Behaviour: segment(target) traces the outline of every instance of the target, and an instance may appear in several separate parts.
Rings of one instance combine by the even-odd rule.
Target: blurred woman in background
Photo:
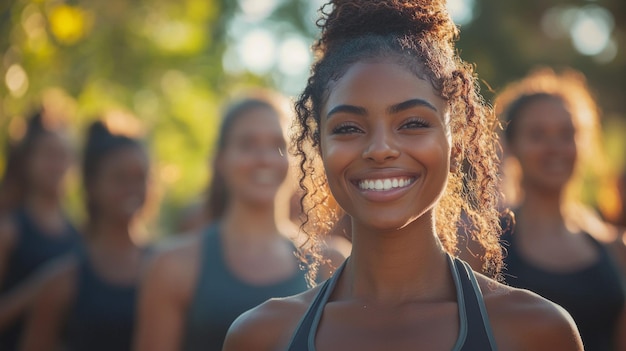
[[[64,213],[62,206],[65,176],[71,164],[72,158],[70,147],[61,122],[40,111],[29,118],[26,122],[24,134],[18,141],[10,145],[3,179],[0,185],[0,350],[16,350],[24,311],[33,297],[42,279],[34,278],[33,273],[44,263],[75,248],[79,240],[79,235]]]
[[[85,239],[84,244],[77,255],[64,259],[64,264],[55,271],[37,298],[27,322],[21,345],[23,351],[59,350],[63,345],[65,351],[130,350],[135,316],[136,286],[145,250],[135,244],[132,239],[133,224],[145,203],[148,185],[149,166],[148,155],[138,140],[126,136],[112,134],[103,122],[97,121],[90,127],[83,162],[83,178],[88,221],[84,229]]]
[[[514,205],[514,221],[504,221],[503,240],[508,247],[505,277],[510,285],[531,290],[561,305],[571,314],[579,328],[586,351],[616,350],[616,335],[626,334],[626,330],[618,331],[618,320],[623,313],[626,293],[616,265],[606,248],[594,237],[602,237],[606,228],[585,210],[581,211],[580,188],[576,183],[580,178],[580,172],[593,172],[594,165],[602,165],[602,156],[595,148],[599,131],[598,112],[581,73],[569,70],[559,74],[549,69],[539,69],[523,79],[508,86],[496,100],[496,110],[505,125],[504,137],[506,154],[511,157],[509,165],[517,165],[518,176],[505,172],[505,180],[517,187],[519,196],[508,196],[508,200],[520,199]],[[596,223],[600,231],[596,231],[589,223]],[[594,158],[595,164],[589,161]]]
[[[295,230],[285,234],[283,224],[289,221],[287,207],[288,196],[283,197],[279,195],[288,176],[289,162],[286,152],[284,126],[287,121],[278,97],[267,93],[252,95],[232,104],[224,115],[215,151],[214,173],[208,192],[208,216],[213,222],[201,234],[183,238],[175,245],[166,249],[157,256],[148,269],[142,285],[136,349],[144,351],[175,350],[221,350],[223,341],[231,322],[242,313],[272,297],[281,297],[298,293],[308,288],[305,275],[296,256],[297,248],[289,238],[295,236]],[[280,198],[287,201],[280,206]]]

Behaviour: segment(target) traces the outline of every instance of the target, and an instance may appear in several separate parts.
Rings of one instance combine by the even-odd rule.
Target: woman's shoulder
[[[283,298],[273,298],[244,313],[235,320],[229,329],[223,349],[229,351],[244,350],[253,350],[265,351],[286,349],[293,333],[321,287],[317,286],[297,295]]]
[[[153,245],[145,263],[142,274],[144,281],[149,280],[158,281],[160,286],[164,289],[168,289],[183,290],[182,287],[192,286],[194,282],[199,269],[201,252],[200,248],[202,240],[200,234],[194,234],[169,240]]]
[[[477,278],[482,291],[490,322],[496,341],[500,349],[564,350],[583,350],[579,333],[575,323],[569,313],[558,305],[528,290],[515,288],[497,282],[477,273]]]

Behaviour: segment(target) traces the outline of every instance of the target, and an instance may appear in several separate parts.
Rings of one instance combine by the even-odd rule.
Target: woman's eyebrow
[[[328,119],[334,115],[335,114],[345,112],[343,113],[347,113],[359,115],[363,116],[367,114],[367,110],[365,108],[351,105],[347,105],[343,104],[344,105],[339,105],[331,109],[328,113],[326,118]]]
[[[386,110],[390,113],[397,113],[414,107],[423,106],[428,108],[438,113],[438,109],[434,105],[429,102],[425,100],[416,98],[417,99],[411,99],[391,106]],[[363,116],[367,114],[367,109],[358,106],[343,104],[335,107],[330,110],[327,115],[327,119],[338,113],[347,113],[359,115]]]
[[[433,111],[438,112],[437,108],[429,102],[425,100],[415,98],[417,99],[412,99],[393,105],[388,108],[388,113],[397,113],[414,107],[423,106],[433,110]]]

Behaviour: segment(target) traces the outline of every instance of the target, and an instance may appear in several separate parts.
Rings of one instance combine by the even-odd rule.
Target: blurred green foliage
[[[41,104],[62,112],[69,120],[78,150],[82,142],[80,137],[91,119],[104,115],[131,115],[141,122],[146,142],[153,156],[155,182],[162,205],[156,230],[161,234],[170,233],[181,208],[200,196],[210,174],[208,163],[222,105],[236,91],[248,86],[258,85],[271,86],[292,96],[305,82],[307,70],[296,76],[282,73],[273,66],[267,72],[229,71],[225,68],[231,56],[224,55],[242,39],[242,30],[259,27],[269,28],[279,40],[296,34],[311,44],[317,32],[314,22],[318,0],[179,0],[4,0],[0,5],[0,145],[4,145],[24,116]],[[611,158],[625,161],[623,135],[626,98],[626,2],[619,0],[531,0],[521,1],[473,0],[473,19],[462,26],[459,47],[462,58],[476,64],[479,75],[485,83],[485,98],[492,99],[488,86],[496,91],[512,80],[522,76],[534,65],[570,66],[585,72],[612,129],[607,144]],[[591,5],[604,7],[612,14],[613,24],[611,35],[617,51],[612,59],[605,62],[577,52],[568,36],[551,35],[546,29],[546,13],[555,7],[583,8]],[[243,2],[250,4],[272,3],[271,12],[262,18],[254,20],[240,16]],[[81,212],[76,177],[72,178],[71,208],[79,217]],[[232,28],[234,22],[246,24],[246,29]],[[616,161],[616,169],[623,164]]]

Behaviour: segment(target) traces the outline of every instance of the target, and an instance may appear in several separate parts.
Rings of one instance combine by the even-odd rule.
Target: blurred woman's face
[[[279,188],[286,178],[289,165],[285,150],[286,144],[282,128],[277,114],[273,110],[263,107],[257,107],[244,112],[234,123],[229,133],[227,142],[222,152],[218,157],[217,170],[225,180],[231,199],[241,201],[256,206],[271,206]]]
[[[137,147],[126,147],[113,152],[102,160],[98,172],[90,190],[93,203],[99,216],[122,221],[130,221],[135,214],[142,208],[146,200],[149,174],[149,162],[144,150]]]
[[[70,148],[67,140],[62,134],[56,133],[47,133],[37,138],[34,144],[26,164],[26,176],[28,180],[29,191],[34,191],[52,194],[57,194],[61,191],[64,177],[72,162],[72,157]]]
[[[576,133],[571,114],[561,100],[554,98],[545,98],[533,101],[521,109],[516,121],[516,132],[510,143],[511,152],[519,160],[523,177],[523,187],[531,186],[543,191],[560,191],[567,183],[573,174],[577,157],[577,148],[575,138]]]

